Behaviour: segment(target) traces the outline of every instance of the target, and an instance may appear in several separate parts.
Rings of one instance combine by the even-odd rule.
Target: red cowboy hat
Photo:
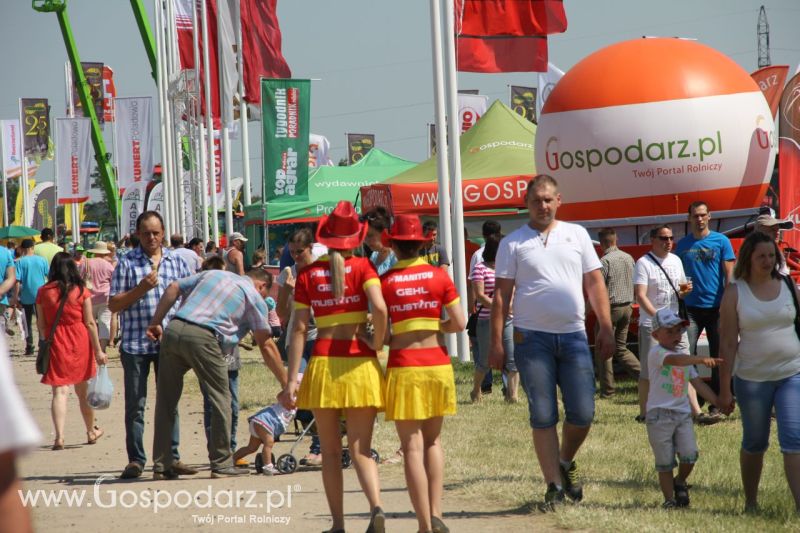
[[[405,214],[400,214],[395,216],[394,223],[388,231],[385,230],[382,235],[382,240],[385,246],[389,246],[392,240],[403,241],[427,241],[431,240],[429,236],[423,232],[421,221],[417,215]]]
[[[341,200],[330,215],[323,216],[319,224],[316,234],[316,241],[332,249],[347,250],[355,248],[363,242],[368,228],[366,224],[362,224],[352,204],[348,201]]]

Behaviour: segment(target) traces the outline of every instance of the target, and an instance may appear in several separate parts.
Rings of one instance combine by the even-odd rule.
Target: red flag
[[[241,11],[245,92],[245,100],[252,104],[260,104],[261,98],[260,77],[275,78],[291,78],[291,71],[282,54],[281,47],[282,37],[277,17],[277,0],[241,0]]]
[[[113,99],[116,98],[116,90],[113,78],[113,70],[108,66],[104,64],[103,75],[103,79],[104,95],[103,106],[104,122],[111,122],[114,120],[113,111]]]
[[[768,103],[773,117],[775,117],[780,103],[781,96],[787,77],[789,70],[789,66],[770,66],[757,70],[750,75],[758,84]]]
[[[568,26],[562,0],[455,0],[457,47],[457,67],[459,71],[494,73],[501,72],[523,72],[546,71],[548,62],[546,35],[565,31]]]
[[[460,25],[459,35],[480,36],[512,35],[517,36],[547,35],[567,31],[567,22],[562,0],[455,0],[455,12]]]
[[[194,0],[173,0],[175,9],[175,19],[181,65],[183,69],[195,69],[194,60],[192,25],[192,13],[193,5],[197,8],[199,55],[201,64],[198,71],[199,79],[197,80],[201,90],[201,115],[205,116],[206,99],[204,79],[203,56],[204,43],[202,37],[202,20],[200,14],[200,8]],[[216,8],[217,0],[207,0],[208,35],[210,44],[209,51],[210,76],[211,80],[212,114],[214,118],[215,127],[219,126],[220,109],[219,104],[219,80],[217,54],[218,50],[217,41],[217,25]]]

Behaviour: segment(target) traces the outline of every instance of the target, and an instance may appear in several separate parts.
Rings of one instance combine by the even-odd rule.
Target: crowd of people
[[[53,243],[52,230],[43,229],[39,245],[24,239],[16,262],[12,251],[0,246],[1,304],[23,311],[27,355],[34,352],[32,325],[35,315],[39,341],[50,339],[51,360],[41,382],[52,386],[53,450],[63,450],[68,386],[76,391],[89,445],[104,435],[87,400],[87,382],[107,360],[106,350],[120,331],[120,359],[123,369],[127,463],[119,476],[128,480],[142,476],[148,459],[143,441],[148,380],[151,368],[156,378],[153,456],[153,479],[171,479],[199,472],[181,460],[178,410],[185,373],[195,372],[204,398],[204,421],[212,478],[249,475],[247,457],[261,449],[265,473],[278,474],[269,452],[292,419],[315,424],[310,450],[300,464],[320,466],[334,532],[344,531],[342,455],[344,433],[370,512],[370,531],[384,531],[386,520],[371,443],[377,413],[395,423],[408,491],[421,531],[449,531],[442,519],[444,455],[440,437],[445,417],[456,413],[455,380],[443,334],[462,331],[468,322],[448,271],[450,259],[435,242],[436,224],[411,215],[391,215],[379,208],[361,216],[344,200],[315,227],[295,229],[281,252],[280,274],[273,279],[263,249],[247,261],[243,234],[231,233],[227,250],[174,234],[166,248],[163,222],[158,212],[146,211],[136,221],[137,232],[115,251],[104,241],[69,255]],[[729,238],[711,229],[708,204],[694,201],[688,208],[689,233],[676,243],[670,225],[659,225],[649,231],[650,249],[637,260],[619,248],[614,227],[599,230],[599,256],[586,228],[555,218],[562,199],[555,178],[541,174],[530,181],[526,194],[529,222],[504,236],[496,220],[483,223],[484,245],[471,255],[466,309],[474,315],[472,403],[481,403],[493,368],[502,372],[504,400],[516,404],[521,387],[527,399],[534,450],[545,484],[545,508],[584,498],[576,458],[593,425],[596,400],[616,395],[614,363],[638,381],[639,411],[635,421],[645,424],[666,509],[690,505],[688,478],[699,456],[692,424],[715,424],[740,406],[743,436],[740,461],[747,509],[757,509],[760,476],[773,411],[790,490],[800,510],[800,349],[797,288],[788,276],[777,233],[792,223],[761,214],[736,257]],[[240,347],[256,346],[282,390],[277,401],[248,417],[249,443],[238,447]],[[627,344],[636,305],[638,309],[638,358]],[[561,434],[557,433],[559,389],[565,413]],[[698,377],[697,364],[712,369],[709,384]],[[385,371],[377,354],[389,346]],[[278,287],[277,301],[268,296],[274,282]],[[710,404],[703,412],[697,393]],[[708,345],[698,354],[703,332]]]

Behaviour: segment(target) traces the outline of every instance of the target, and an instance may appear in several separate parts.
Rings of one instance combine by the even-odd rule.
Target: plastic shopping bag
[[[110,406],[114,388],[107,369],[106,365],[101,365],[98,369],[96,376],[89,381],[88,396],[88,402],[92,408],[100,410],[106,409]]]

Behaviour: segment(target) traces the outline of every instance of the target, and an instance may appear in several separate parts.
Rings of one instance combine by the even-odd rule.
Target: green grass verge
[[[741,428],[737,412],[728,420],[713,426],[696,428],[700,459],[690,479],[692,504],[687,510],[661,511],[662,500],[644,425],[635,423],[633,419],[638,412],[635,382],[620,381],[614,399],[597,401],[595,423],[577,459],[584,484],[584,501],[578,505],[567,505],[549,519],[555,527],[579,530],[606,531],[715,531],[738,532],[800,530],[800,520],[795,515],[774,428],[770,448],[766,455],[760,491],[761,512],[755,515],[744,515],[738,460]],[[515,513],[535,513],[545,487],[533,452],[526,400],[512,406],[502,401],[499,379],[495,379],[495,392],[473,406],[469,401],[472,379],[472,365],[454,362],[459,412],[445,421],[442,439],[446,455],[445,487],[448,492]],[[245,358],[240,375],[240,420],[274,401],[280,387],[254,352],[244,352]],[[394,426],[379,416],[372,445],[384,457],[393,454],[399,446]],[[189,394],[199,394],[192,372],[187,377],[185,391]],[[402,476],[402,465],[387,466],[383,468]]]

